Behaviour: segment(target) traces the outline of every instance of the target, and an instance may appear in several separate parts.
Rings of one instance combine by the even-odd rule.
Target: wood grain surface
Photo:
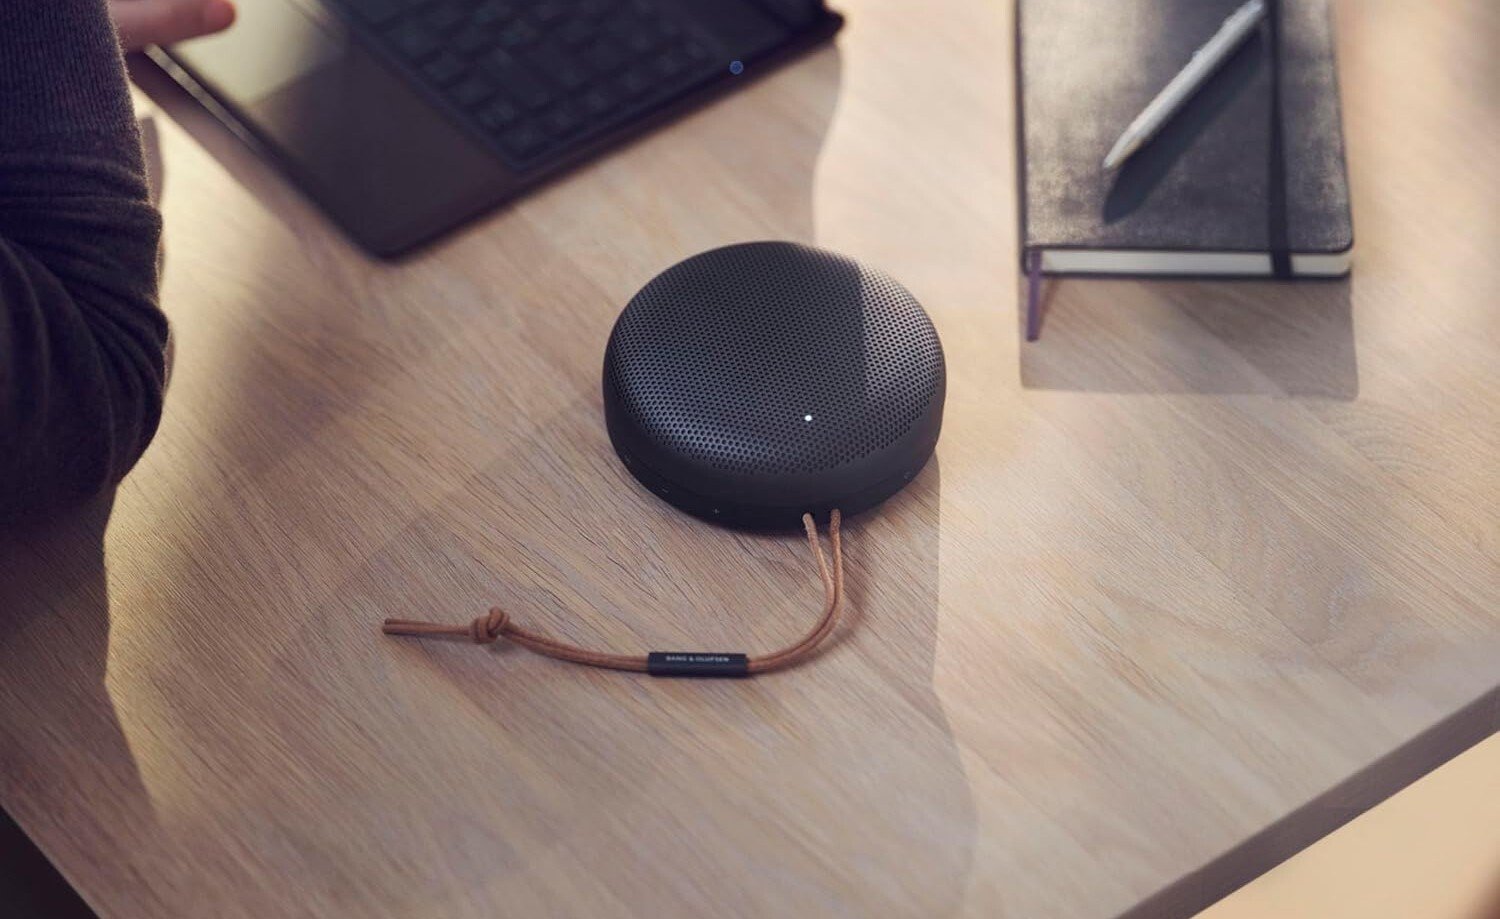
[[[1023,346],[1018,332],[1011,5],[968,1],[849,0],[849,27],[828,47],[395,265],[363,258],[307,201],[157,73],[137,76],[166,224],[164,303],[175,324],[175,364],[162,431],[110,505],[0,539],[0,801],[104,917],[620,915],[1106,917],[1149,903],[1155,916],[1191,913],[1287,853],[1267,846],[1311,814],[1334,826],[1500,724],[1500,171],[1500,8],[1489,2],[1344,1],[1336,10],[1358,249],[1352,279],[1339,283],[1063,281],[1048,284],[1043,340]],[[571,667],[511,648],[385,638],[377,630],[385,615],[466,620],[494,602],[557,636],[605,648],[776,647],[807,627],[820,596],[799,538],[736,535],[684,518],[642,490],[613,457],[602,424],[598,379],[606,333],[628,296],[661,268],[707,247],[763,237],[809,241],[872,262],[902,280],[931,311],[947,350],[950,394],[938,457],[901,496],[848,524],[850,621],[815,664],[749,682],[662,681]],[[1364,797],[1327,796],[1359,775]]]

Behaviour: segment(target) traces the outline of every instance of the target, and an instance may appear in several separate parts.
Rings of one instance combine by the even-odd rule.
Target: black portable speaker
[[[625,465],[644,486],[681,510],[724,525],[762,529],[796,527],[806,511],[823,520],[835,507],[847,516],[880,503],[915,477],[933,453],[940,431],[946,383],[943,350],[928,315],[905,288],[885,274],[834,253],[791,243],[761,242],[729,246],[694,256],[662,272],[637,293],[616,321],[604,356],[603,397],[609,438]]]

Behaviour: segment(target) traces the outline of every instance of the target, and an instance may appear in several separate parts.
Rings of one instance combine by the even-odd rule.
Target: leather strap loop
[[[590,650],[551,639],[516,625],[502,608],[495,607],[465,625],[449,625],[413,620],[387,618],[381,629],[387,635],[466,637],[479,644],[490,644],[502,638],[542,655],[582,665],[633,672],[648,672],[648,656],[617,654]],[[836,626],[842,604],[844,583],[840,511],[832,510],[828,529],[832,562],[825,556],[813,516],[809,513],[802,518],[808,541],[824,590],[823,612],[813,628],[798,641],[770,654],[749,657],[747,673],[756,674],[793,666],[811,657]]]

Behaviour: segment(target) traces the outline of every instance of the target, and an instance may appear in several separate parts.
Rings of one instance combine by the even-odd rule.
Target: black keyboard
[[[484,137],[512,169],[523,170],[559,155],[690,90],[732,66],[707,35],[673,11],[649,0],[339,0],[360,22],[361,30],[458,120]]]

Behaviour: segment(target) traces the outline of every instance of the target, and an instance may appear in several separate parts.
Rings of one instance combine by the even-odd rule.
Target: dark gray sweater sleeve
[[[0,518],[37,512],[86,499],[112,486],[131,468],[155,432],[161,412],[167,323],[156,303],[160,217],[149,201],[138,130],[132,113],[118,43],[103,0],[0,0]]]

